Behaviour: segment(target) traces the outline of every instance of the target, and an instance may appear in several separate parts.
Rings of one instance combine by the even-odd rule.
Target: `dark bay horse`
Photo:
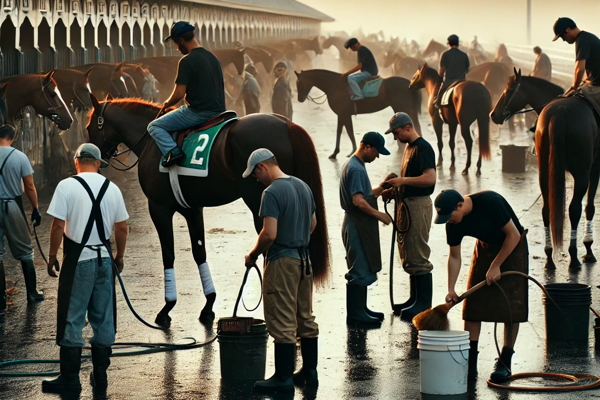
[[[258,215],[261,198],[264,187],[254,179],[244,179],[240,176],[246,167],[248,158],[252,151],[261,147],[269,148],[276,155],[282,170],[303,180],[311,187],[317,207],[317,227],[311,236],[310,251],[316,284],[322,284],[326,281],[329,268],[329,250],[323,193],[316,150],[309,136],[303,128],[275,115],[256,114],[239,119],[219,134],[213,145],[209,166],[211,173],[207,178],[179,177],[181,188],[186,201],[192,208],[182,208],[177,202],[172,192],[168,174],[158,172],[158,167],[161,154],[156,144],[147,134],[146,127],[156,116],[161,106],[138,99],[121,99],[101,103],[92,95],[93,109],[89,115],[88,130],[91,142],[99,146],[105,156],[110,156],[118,144],[125,143],[139,158],[138,175],[141,187],[148,200],[150,214],[159,235],[165,271],[173,271],[175,255],[172,217],[176,211],[186,218],[190,235],[193,257],[199,268],[207,302],[199,316],[202,323],[215,318],[212,309],[216,295],[208,267],[205,243],[203,208],[223,205],[242,198],[253,214],[257,233],[262,227],[262,220]],[[167,327],[170,323],[169,311],[176,305],[177,293],[169,292],[165,288],[165,305],[157,315],[156,323]],[[99,125],[99,117],[103,117],[103,124]]]
[[[415,129],[420,133],[420,126],[418,118],[421,106],[421,91],[409,89],[409,80],[399,77],[392,77],[384,79],[378,96],[354,102],[350,98],[349,87],[346,78],[342,78],[341,74],[332,71],[315,69],[306,71],[296,72],[297,78],[298,101],[304,102],[312,88],[316,87],[325,93],[329,106],[338,117],[336,137],[336,145],[334,151],[328,158],[335,159],[340,150],[340,141],[342,130],[344,126],[352,144],[352,150],[348,156],[352,155],[357,149],[351,116],[355,113],[362,114],[373,113],[391,106],[394,112],[402,111],[408,114],[412,119],[415,125]]]
[[[481,164],[482,158],[491,159],[489,136],[489,114],[492,108],[490,93],[482,83],[470,81],[465,81],[458,84],[455,88],[449,105],[441,108],[445,119],[443,120],[433,104],[433,100],[443,80],[436,71],[424,64],[422,68],[416,72],[411,81],[409,87],[415,89],[425,88],[429,95],[429,112],[437,138],[439,155],[437,167],[442,167],[443,159],[442,153],[443,145],[442,132],[444,120],[448,123],[450,136],[449,143],[451,154],[451,169],[455,169],[455,138],[457,125],[461,125],[461,133],[467,149],[467,162],[462,174],[466,175],[471,164],[471,156],[473,141],[471,134],[471,125],[477,120],[479,135],[479,155],[476,175],[481,175]]]
[[[252,60],[256,64],[261,63],[268,74],[272,71],[274,64],[273,56],[267,51],[263,49],[254,47],[245,47],[244,51]]]

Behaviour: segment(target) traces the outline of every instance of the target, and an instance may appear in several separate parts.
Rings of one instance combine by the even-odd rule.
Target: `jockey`
[[[342,75],[343,78],[348,78],[348,83],[352,91],[351,100],[356,101],[364,99],[359,83],[360,83],[378,74],[378,68],[374,57],[371,51],[366,47],[361,45],[359,41],[355,38],[351,38],[343,45],[347,49],[349,48],[353,51],[357,52],[358,61],[357,65]]]
[[[148,132],[155,140],[163,156],[161,163],[164,167],[169,167],[185,155],[169,132],[188,128],[192,126],[201,124],[212,117],[225,111],[224,80],[220,62],[211,52],[201,46],[194,35],[194,26],[185,21],[178,21],[171,26],[171,34],[164,41],[172,40],[176,45],[178,51],[184,55],[179,62],[177,75],[173,92],[164,104],[164,109],[176,104],[185,96],[186,104],[173,111],[168,113],[148,124]]]
[[[442,53],[439,64],[439,75],[443,78],[443,82],[433,102],[435,107],[439,109],[443,92],[454,82],[466,79],[466,74],[468,73],[470,64],[467,54],[458,49],[459,43],[459,39],[457,35],[453,34],[448,37],[447,42],[449,49]]]

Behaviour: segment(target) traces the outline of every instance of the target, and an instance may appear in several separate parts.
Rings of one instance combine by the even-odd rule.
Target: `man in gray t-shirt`
[[[23,193],[23,187],[33,209],[31,220],[37,227],[41,221],[41,215],[38,209],[38,203],[37,194],[33,179],[33,170],[26,155],[11,146],[14,139],[15,131],[11,125],[0,125],[0,267],[4,272],[4,267],[2,261],[6,256],[4,241],[5,235],[13,257],[21,261],[27,293],[28,303],[44,300],[43,295],[37,292],[35,268],[33,262],[33,250],[29,230],[22,206],[21,197]],[[6,289],[3,274],[0,283],[0,312],[6,309]]]

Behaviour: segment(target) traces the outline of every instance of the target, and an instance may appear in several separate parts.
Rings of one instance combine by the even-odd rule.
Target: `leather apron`
[[[376,218],[368,215],[362,211],[357,207],[353,207],[346,211],[353,221],[359,233],[369,264],[371,272],[378,273],[382,268],[381,250],[379,232],[379,220]],[[378,210],[377,201],[376,197],[372,196],[364,197],[368,204],[375,209]]]
[[[88,184],[80,176],[73,176],[72,178],[80,182],[92,200],[92,209],[84,231],[81,244],[76,242],[63,235],[63,247],[64,257],[59,278],[58,296],[57,329],[56,342],[59,346],[65,332],[74,277],[79,258],[84,248],[88,248],[97,251],[98,266],[100,267],[102,263],[101,258],[101,247],[104,246],[112,260],[112,256],[111,247],[109,239],[101,239],[106,238],[102,214],[100,204],[108,188],[110,182],[107,178],[95,198]],[[92,245],[86,245],[89,239],[95,222],[98,234],[102,241],[102,244]],[[114,289],[114,275],[110,278],[113,283],[113,307],[115,330],[116,332],[116,293]]]

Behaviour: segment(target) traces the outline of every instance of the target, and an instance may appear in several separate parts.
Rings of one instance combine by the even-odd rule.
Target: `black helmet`
[[[345,48],[347,49],[360,42],[355,38],[349,38],[344,45]]]
[[[565,33],[567,28],[575,28],[577,27],[574,21],[571,19],[567,17],[561,17],[559,18],[558,18],[553,27],[553,28],[555,35],[553,41],[556,41],[561,35]]]
[[[459,38],[457,35],[453,34],[447,38],[447,41],[450,46],[458,46],[459,44]]]

